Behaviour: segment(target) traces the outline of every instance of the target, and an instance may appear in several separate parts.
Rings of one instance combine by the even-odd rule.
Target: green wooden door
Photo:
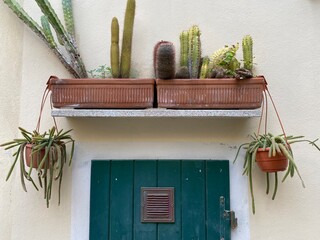
[[[221,240],[219,239],[230,240],[230,225],[224,217],[221,202],[221,196],[225,198],[224,204],[226,209],[230,209],[229,196],[229,161],[225,160],[219,161],[207,160],[155,160],[115,161],[93,160],[91,170],[90,222],[90,240]],[[141,222],[141,187],[174,187],[174,209],[175,219],[174,223],[149,223]]]

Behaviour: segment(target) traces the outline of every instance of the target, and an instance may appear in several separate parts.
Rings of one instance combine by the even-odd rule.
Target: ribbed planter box
[[[263,93],[266,83],[264,77],[256,77],[251,79],[241,80],[237,80],[232,78],[224,79],[182,79],[164,80],[158,79],[156,80],[157,92],[157,97],[158,107],[162,108],[183,109],[252,109],[259,108],[261,105],[263,97]]]
[[[154,91],[155,79],[59,79],[54,77],[49,80],[49,87],[52,93],[52,99],[53,107],[58,108],[131,108],[149,108],[153,107],[154,101]]]

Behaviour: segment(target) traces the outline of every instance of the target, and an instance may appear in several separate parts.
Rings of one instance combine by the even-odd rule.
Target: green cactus
[[[173,43],[166,41],[161,41],[155,45],[154,52],[154,60],[155,72],[156,78],[165,79],[173,79],[175,76],[175,51]]]
[[[64,17],[66,29],[69,34],[72,38],[73,40],[75,37],[74,23],[73,16],[72,4],[71,0],[62,0],[62,5]]]
[[[202,79],[207,78],[210,70],[209,67],[210,58],[206,56],[206,57],[203,58],[200,72],[200,79]]]
[[[251,36],[249,35],[247,35],[243,38],[242,43],[243,56],[244,62],[244,68],[248,70],[252,71],[253,65],[253,41]]]
[[[189,32],[187,31],[183,31],[180,35],[180,67],[187,66],[188,66],[188,62],[189,46]]]
[[[74,66],[78,68],[79,74],[83,77],[88,77],[86,69],[78,51],[74,42],[74,39],[71,38],[68,33],[65,29],[53,8],[48,0],[35,0],[38,5],[43,13],[43,14],[47,16],[49,22],[54,29],[56,33],[58,38],[61,38],[64,43],[64,45],[68,52],[71,58],[71,62],[75,62]]]
[[[42,16],[41,17],[41,23],[44,35],[45,35],[48,42],[51,48],[56,48],[57,46],[57,45],[52,34],[52,32],[50,26],[50,25],[46,16],[44,15]]]
[[[176,79],[189,79],[190,77],[189,71],[187,66],[181,66],[176,73],[175,76]]]
[[[112,20],[111,29],[111,41],[110,58],[112,74],[113,78],[119,78],[120,74],[119,63],[119,27],[118,20],[115,16]]]
[[[4,3],[12,10],[14,14],[26,24],[37,36],[41,38],[46,45],[50,48],[64,66],[74,77],[79,78],[86,78],[87,74],[86,70],[79,53],[75,46],[75,41],[72,41],[63,27],[59,19],[52,8],[48,0],[36,0],[43,13],[47,18],[48,21],[54,29],[56,33],[58,40],[61,40],[62,45],[65,45],[66,51],[70,56],[65,56],[64,52],[61,51],[58,47],[54,45],[50,36],[47,26],[41,28],[36,21],[34,21],[16,0],[4,0]],[[42,20],[42,25],[47,23]]]
[[[199,76],[199,72],[201,57],[201,52],[200,31],[199,27],[195,25],[196,26],[192,26],[189,30],[189,55],[188,66],[191,78],[198,78]]]
[[[220,67],[224,68],[229,76],[234,76],[235,74],[235,70],[239,68],[240,67],[240,63],[236,58],[236,52],[239,48],[239,44],[235,44],[237,45],[232,45],[231,47],[227,46],[216,51],[210,58],[209,69],[211,70]]]
[[[135,0],[128,0],[127,3],[125,16],[123,34],[122,44],[121,55],[120,70],[122,79],[123,78],[127,78],[130,76],[131,58],[132,45],[133,27],[134,23],[135,11],[136,4]]]

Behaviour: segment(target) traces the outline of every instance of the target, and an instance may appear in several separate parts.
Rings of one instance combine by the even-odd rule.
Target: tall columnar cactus
[[[64,28],[54,10],[51,6],[48,0],[35,0],[43,13],[46,17],[46,19],[42,18],[41,20],[42,24],[42,29],[37,22],[32,19],[16,0],[4,0],[4,2],[16,15],[19,18],[38,36],[43,40],[45,44],[49,47],[58,58],[64,66],[74,77],[79,78],[85,78],[88,76],[84,65],[80,56],[79,52],[76,47],[74,39],[71,39],[68,33]],[[61,45],[64,45],[66,51],[61,51],[57,45],[58,44],[53,43],[50,35],[48,25],[48,21],[56,33],[57,38],[61,41]],[[68,56],[65,55],[67,52]]]
[[[175,76],[175,51],[173,43],[166,41],[160,41],[162,42],[157,43],[154,48],[154,67],[156,78],[165,79],[173,79]]]
[[[73,17],[72,3],[71,0],[62,0],[62,5],[64,17],[66,29],[71,38],[74,40],[75,36],[74,22]]]
[[[111,29],[111,41],[110,58],[112,74],[113,78],[119,78],[120,74],[119,63],[119,27],[118,20],[115,16],[112,20]]]
[[[183,31],[180,35],[180,67],[188,66],[189,44],[189,32],[187,31]]]
[[[188,66],[191,78],[198,78],[199,76],[199,71],[201,59],[201,49],[200,34],[200,30],[198,26],[192,26],[189,30],[189,53]]]
[[[136,4],[135,0],[128,0],[127,3],[125,16],[123,34],[122,44],[121,55],[121,60],[120,67],[121,77],[123,78],[127,78],[130,76],[131,58],[132,45],[133,27],[134,23],[135,11]]]
[[[253,65],[253,41],[251,36],[249,35],[247,35],[243,38],[242,43],[243,54],[244,62],[244,68],[248,70],[252,71]]]

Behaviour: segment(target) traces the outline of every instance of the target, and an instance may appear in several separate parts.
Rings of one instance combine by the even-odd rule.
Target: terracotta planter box
[[[183,109],[252,109],[259,108],[261,105],[263,97],[263,93],[266,83],[264,77],[257,77],[240,81],[232,78],[226,79],[180,79],[166,80],[156,79],[158,107],[164,108]]]
[[[154,99],[154,87],[155,83],[154,79],[59,79],[53,76],[49,81],[49,87],[52,93],[52,99],[53,107],[58,108],[149,108],[153,107]]]

